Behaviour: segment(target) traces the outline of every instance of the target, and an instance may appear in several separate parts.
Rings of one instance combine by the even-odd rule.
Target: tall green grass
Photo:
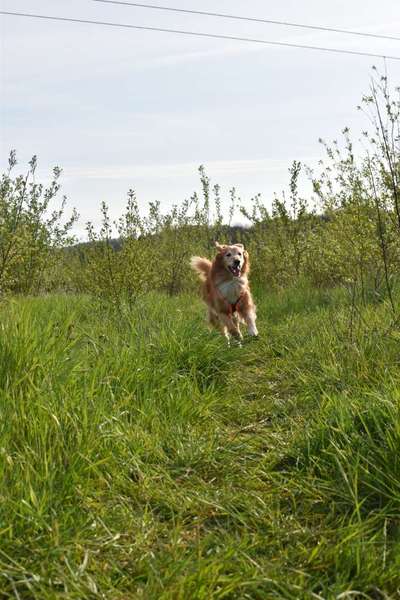
[[[319,293],[306,289],[257,296],[261,339],[228,349],[222,337],[205,329],[202,304],[189,295],[173,299],[150,294],[134,308],[109,313],[86,298],[63,296],[12,300],[1,306],[0,357],[0,597],[46,600],[56,598],[159,598],[163,599],[256,598],[303,599],[314,598],[397,598],[400,584],[400,470],[399,337],[388,329],[386,306],[367,306],[354,320],[339,293]]]

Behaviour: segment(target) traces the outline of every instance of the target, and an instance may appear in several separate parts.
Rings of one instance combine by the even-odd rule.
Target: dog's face
[[[216,246],[218,251],[218,255],[225,269],[234,277],[239,277],[246,272],[248,256],[242,244],[228,245],[221,245],[216,241]]]

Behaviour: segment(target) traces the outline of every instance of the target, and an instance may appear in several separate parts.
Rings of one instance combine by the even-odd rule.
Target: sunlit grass
[[[400,484],[399,342],[395,333],[382,334],[388,323],[384,305],[364,308],[362,320],[352,321],[340,295],[304,290],[273,294],[258,293],[261,340],[228,349],[222,338],[204,328],[204,307],[190,295],[172,299],[160,295],[148,296],[134,308],[115,313],[95,305],[87,298],[66,296],[13,300],[1,306],[0,357],[0,596],[7,598],[177,598],[181,599],[238,598],[355,598],[395,598],[400,582],[399,524]]]

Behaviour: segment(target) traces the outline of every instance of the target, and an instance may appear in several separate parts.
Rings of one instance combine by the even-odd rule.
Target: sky
[[[158,200],[165,210],[199,190],[198,166],[204,164],[213,183],[219,183],[226,199],[230,188],[235,186],[245,206],[259,192],[268,207],[274,195],[288,187],[288,169],[294,159],[314,167],[324,154],[318,138],[337,139],[346,125],[357,135],[367,124],[356,108],[369,85],[372,65],[384,69],[384,60],[299,49],[259,45],[245,42],[189,37],[165,33],[108,28],[100,26],[45,21],[0,15],[0,168],[3,172],[10,149],[16,149],[21,173],[34,153],[39,157],[38,178],[46,182],[55,164],[63,168],[62,189],[81,216],[75,233],[84,240],[86,221],[100,222],[99,204],[106,200],[115,219],[123,210],[128,189],[134,188],[144,211],[148,202]],[[34,13],[250,37],[400,56],[400,42],[329,33],[106,4],[89,0],[0,0],[1,10]],[[234,14],[400,36],[400,13],[397,0],[313,0],[272,2],[267,0],[152,0],[151,4]],[[400,85],[400,62],[385,61],[390,81]],[[302,193],[308,193],[308,181],[302,180]]]

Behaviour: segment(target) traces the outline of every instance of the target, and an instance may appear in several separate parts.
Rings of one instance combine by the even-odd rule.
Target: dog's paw
[[[257,335],[253,334],[254,335],[249,335],[247,338],[247,340],[249,343],[258,341],[260,340],[260,336],[258,333]]]
[[[249,327],[247,332],[250,337],[257,337],[259,336],[259,332],[258,332],[257,328]]]

